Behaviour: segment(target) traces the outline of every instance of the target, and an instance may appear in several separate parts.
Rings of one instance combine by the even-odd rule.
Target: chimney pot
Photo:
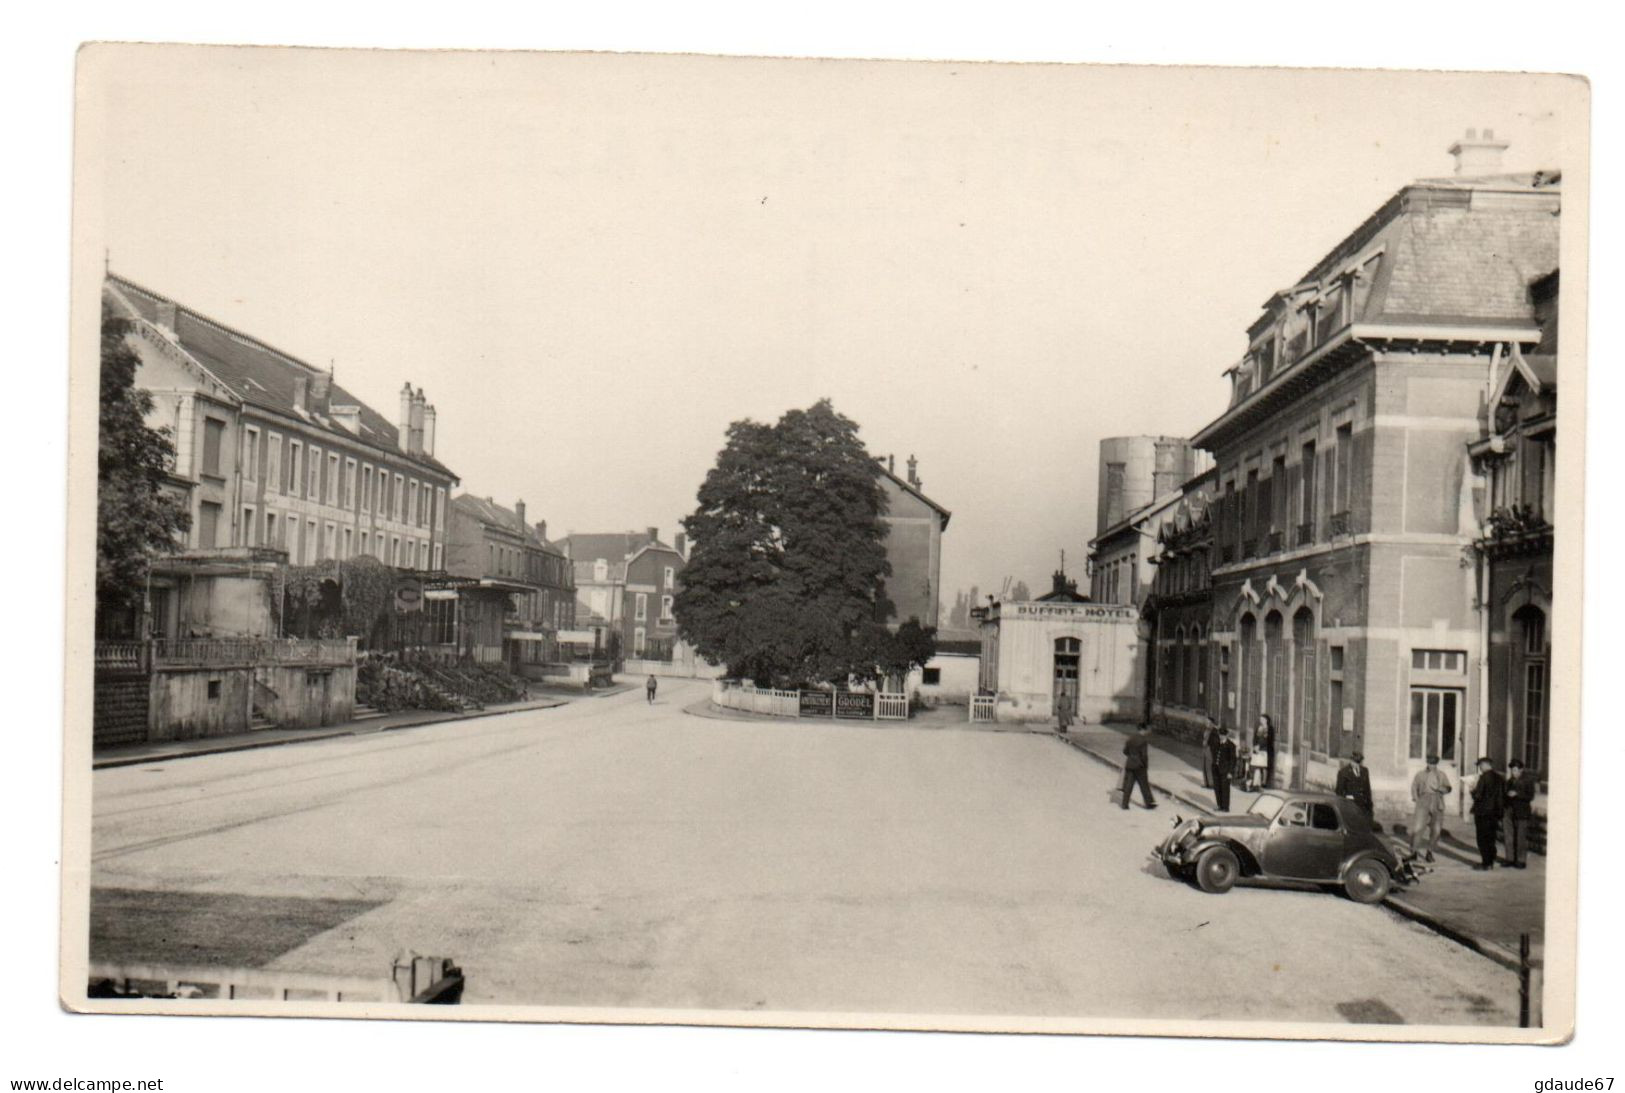
[[[658,541],[658,528],[654,526],[647,527],[647,534],[648,540],[651,544]]]
[[[400,395],[399,413],[397,421],[397,435],[398,445],[403,452],[411,452],[411,425],[413,401],[411,384],[408,382],[403,385]]]
[[[435,449],[436,419],[436,411],[432,405],[427,405],[423,413],[423,429],[422,446],[425,455],[433,456]]]
[[[545,519],[537,522],[536,527],[537,535],[545,542],[547,538],[547,522]]]
[[[1460,177],[1478,177],[1500,173],[1502,154],[1509,146],[1506,141],[1495,140],[1492,129],[1485,128],[1481,134],[1475,129],[1468,129],[1465,137],[1451,146],[1448,152],[1456,159],[1455,176]]]
[[[526,519],[526,508],[524,500],[521,499],[515,502],[515,510],[517,521],[521,530],[525,529],[528,525]]]
[[[303,375],[297,375],[294,380],[294,393],[293,398],[295,409],[301,411],[306,411],[308,406],[309,378]]]
[[[677,531],[674,535],[674,547],[677,552],[686,559],[686,533]]]

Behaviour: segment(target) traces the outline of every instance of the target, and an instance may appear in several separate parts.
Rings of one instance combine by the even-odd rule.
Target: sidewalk
[[[966,707],[945,705],[917,710],[906,720],[857,718],[805,717],[779,716],[740,711],[718,706],[707,696],[685,706],[683,712],[687,715],[716,720],[802,726],[816,728],[825,725],[837,725],[845,727],[870,727],[884,729],[937,729],[1002,732],[1043,733],[1043,728],[1019,723],[970,723]]]
[[[1484,874],[1470,868],[1478,860],[1469,818],[1451,818],[1440,842],[1435,863],[1416,885],[1394,892],[1384,902],[1389,908],[1509,967],[1518,967],[1519,934],[1529,933],[1538,950],[1543,935],[1546,884],[1544,855],[1529,855],[1527,870],[1496,869]],[[1155,790],[1172,797],[1187,807],[1210,815],[1216,812],[1212,790],[1202,787],[1201,750],[1196,744],[1152,736],[1151,782]],[[1060,740],[1121,771],[1123,744],[1131,731],[1128,727],[1090,724],[1077,727]],[[1230,812],[1244,812],[1258,795],[1233,786]],[[1392,834],[1396,817],[1378,815],[1385,830]]]
[[[93,757],[93,769],[111,768],[351,736],[355,736],[453,721],[467,720],[520,711],[552,708],[568,703],[572,699],[555,694],[512,703],[496,704],[469,711],[442,711],[404,710],[365,720],[311,728],[274,729],[181,741],[170,741],[108,748],[97,751]]]

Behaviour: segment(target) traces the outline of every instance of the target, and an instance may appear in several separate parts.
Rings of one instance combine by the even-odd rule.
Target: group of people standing
[[[1221,812],[1229,810],[1231,784],[1238,774],[1238,765],[1241,753],[1236,740],[1231,738],[1229,728],[1210,721],[1203,740],[1203,758],[1202,771],[1204,788],[1213,789],[1217,806]],[[1275,776],[1276,740],[1273,724],[1268,714],[1261,714],[1253,731],[1253,737],[1246,756],[1245,787],[1248,791],[1257,791],[1273,785]]]
[[[1472,867],[1480,872],[1493,869],[1497,863],[1497,837],[1505,842],[1507,867],[1522,869],[1527,866],[1528,828],[1539,783],[1518,758],[1510,761],[1505,775],[1496,769],[1494,761],[1486,756],[1477,760],[1478,775],[1470,794],[1480,863]],[[1438,768],[1439,757],[1433,753],[1426,757],[1427,766],[1414,777],[1411,788],[1414,810],[1411,838],[1411,851],[1429,862],[1434,861],[1434,849],[1442,832],[1445,801],[1453,788],[1446,773]]]

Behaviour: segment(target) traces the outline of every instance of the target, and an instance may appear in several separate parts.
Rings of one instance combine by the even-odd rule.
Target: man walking
[[[1153,809],[1158,807],[1153,797],[1148,775],[1148,746],[1150,734],[1149,723],[1140,723],[1137,732],[1126,741],[1123,751],[1125,758],[1121,795],[1121,809],[1129,810],[1132,788],[1138,784],[1146,808]]]
[[[1063,734],[1067,733],[1073,721],[1074,712],[1073,701],[1070,695],[1063,691],[1056,700],[1056,705],[1059,733]]]
[[[652,705],[655,699],[658,684],[655,676],[651,673],[646,682],[646,697],[648,704]]]
[[[1476,836],[1481,862],[1475,869],[1485,871],[1492,869],[1496,862],[1496,843],[1503,817],[1506,783],[1502,775],[1494,769],[1493,760],[1486,756],[1479,759],[1477,764],[1479,773],[1472,790],[1472,813],[1475,822]]]
[[[1230,791],[1237,758],[1237,750],[1235,742],[1230,738],[1228,728],[1224,727],[1219,730],[1218,740],[1215,745],[1212,763],[1212,779],[1216,805],[1220,813],[1227,813],[1230,808]]]
[[[1438,769],[1439,755],[1430,753],[1426,758],[1426,767],[1416,775],[1412,782],[1411,793],[1415,807],[1414,811],[1411,838],[1411,851],[1430,863],[1434,861],[1434,849],[1442,831],[1445,799],[1453,789],[1445,772]]]
[[[1363,767],[1363,754],[1359,751],[1354,751],[1351,756],[1351,762],[1340,769],[1336,782],[1335,791],[1338,796],[1353,800],[1362,809],[1369,819],[1373,817],[1374,805],[1368,769]]]
[[[1535,777],[1525,771],[1522,761],[1515,758],[1509,762],[1505,789],[1503,833],[1509,867],[1521,869],[1526,868],[1527,836],[1533,801],[1539,789]]]

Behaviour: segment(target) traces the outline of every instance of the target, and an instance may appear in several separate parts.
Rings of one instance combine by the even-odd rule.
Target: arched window
[[[1178,626],[1175,631],[1174,641],[1170,651],[1172,663],[1172,676],[1167,697],[1175,703],[1182,703],[1184,699],[1184,661],[1185,635],[1183,626]]]
[[[1244,733],[1249,732],[1258,719],[1262,689],[1262,660],[1257,638],[1257,619],[1250,613],[1242,617],[1239,629],[1238,649],[1241,690],[1238,729]]]
[[[1262,711],[1269,714],[1273,725],[1280,726],[1287,723],[1285,718],[1287,697],[1284,640],[1284,620],[1278,611],[1272,610],[1266,615],[1264,627],[1264,691],[1265,697]],[[1296,744],[1296,738],[1289,736],[1289,747]],[[1278,750],[1283,742],[1277,741]]]
[[[1317,655],[1314,616],[1306,605],[1294,614],[1292,623],[1295,666],[1295,710],[1297,726],[1294,738],[1309,741],[1312,750],[1325,756],[1329,751],[1328,724],[1317,722]]]
[[[1513,730],[1518,734],[1518,741],[1509,740],[1509,754],[1521,754],[1528,771],[1535,773],[1543,770],[1547,748],[1547,726],[1549,703],[1549,654],[1545,612],[1533,605],[1526,605],[1515,613],[1518,670],[1513,680],[1515,706]]]
[[[1208,660],[1201,627],[1199,623],[1193,627],[1191,634],[1192,683],[1188,701],[1188,705],[1199,708],[1205,704],[1207,688],[1207,666]]]

